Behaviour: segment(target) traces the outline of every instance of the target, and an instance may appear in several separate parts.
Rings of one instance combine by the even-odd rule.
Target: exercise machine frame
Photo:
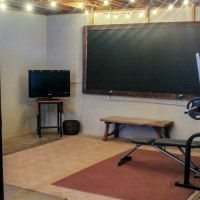
[[[186,141],[186,144],[181,146],[177,143],[173,142],[175,143],[168,145],[164,142],[162,146],[162,142],[159,143],[159,139],[157,140],[153,138],[146,138],[146,140],[143,138],[132,138],[131,140],[136,146],[123,156],[118,163],[118,167],[131,160],[132,160],[132,156],[129,156],[136,150],[143,145],[148,145],[153,147],[164,154],[165,155],[176,161],[180,164],[184,166],[184,179],[183,183],[181,182],[175,182],[175,186],[177,186],[196,190],[200,190],[200,186],[196,185],[190,183],[190,171],[194,172],[195,174],[194,178],[200,178],[200,172],[198,168],[195,164],[191,159],[191,149],[194,148],[200,148],[193,146],[192,148],[192,143],[195,138],[200,137],[200,133],[196,133],[189,137],[190,138]],[[169,152],[166,148],[170,146],[172,147],[176,147],[185,158],[185,160],[181,160],[178,156],[179,155]]]
[[[200,190],[200,186],[196,185],[190,183],[190,172],[191,156],[191,148],[192,142],[195,138],[200,137],[200,133],[195,133],[197,134],[193,134],[187,141],[186,146],[185,161],[184,176],[184,182],[182,183],[177,181],[175,184],[176,186],[192,189],[196,190]],[[194,177],[199,178],[200,178],[200,173],[199,173]]]
[[[192,171],[196,174],[194,175],[198,175],[199,173],[198,167],[196,166],[194,162],[191,161],[191,159],[190,157],[188,162],[187,160],[184,161],[179,158],[177,154],[174,154],[168,151],[166,147],[168,146],[166,146],[164,147],[160,145],[155,145],[154,143],[156,140],[155,141],[149,144],[146,145],[148,145],[153,147],[164,154],[165,155],[171,158],[176,161],[180,164],[184,166],[187,166],[187,171],[189,166],[189,171],[191,170]],[[126,155],[122,157],[118,163],[118,166],[120,166],[125,163],[131,160],[133,158],[129,155],[131,154],[139,148],[141,146],[146,144],[140,144],[137,143],[135,147],[130,150]],[[173,147],[176,147],[181,153],[182,154],[186,157],[188,151],[186,146],[186,151],[184,151],[182,147],[173,145]],[[190,152],[191,150],[191,144],[190,146]],[[189,161],[189,163],[189,165],[188,164]],[[187,142],[188,144],[188,141]]]

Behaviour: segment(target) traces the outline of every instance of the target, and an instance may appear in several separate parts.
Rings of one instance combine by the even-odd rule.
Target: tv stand
[[[42,129],[46,129],[57,128],[57,132],[60,137],[62,137],[62,132],[63,134],[62,127],[62,123],[63,107],[63,101],[59,99],[46,99],[48,98],[44,99],[44,98],[42,99],[38,98],[37,101],[37,131],[36,131],[39,138],[41,138],[41,131]],[[47,104],[53,104],[57,105],[57,126],[42,126],[41,121],[41,106]]]

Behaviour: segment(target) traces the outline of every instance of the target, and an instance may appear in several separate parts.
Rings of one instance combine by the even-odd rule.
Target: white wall
[[[158,11],[157,15],[153,15],[153,10],[150,11],[150,22],[179,22],[188,21],[192,21],[192,7],[191,7],[187,6],[189,7],[173,8],[175,9],[168,11],[170,10],[164,9],[158,9]]]
[[[147,20],[145,11],[139,10],[134,10],[136,11],[132,11],[124,12],[126,11],[114,12],[110,12],[110,17],[108,17],[108,12],[101,12],[96,15],[98,16],[94,16],[94,23],[95,25],[108,24],[122,24],[127,23],[125,24],[132,23],[145,23],[149,22]],[[129,18],[126,18],[126,16],[129,12],[130,16]],[[118,16],[118,18],[116,20],[115,15],[116,13]],[[143,16],[140,16],[140,13],[143,12]]]
[[[114,11],[110,12],[110,18],[107,17],[108,12],[103,12],[97,13],[97,16],[94,16],[94,24],[96,25],[107,24],[111,24],[140,23],[147,23],[148,21],[147,14],[147,10],[129,10],[127,11],[121,11],[116,12]],[[174,8],[173,10],[163,9],[156,9],[158,14],[154,15],[153,13],[153,9],[152,8],[149,12],[149,21],[153,23],[158,22],[175,22],[188,21],[192,21],[192,7],[187,6],[189,7]],[[196,20],[198,21],[200,18],[200,7],[196,7]],[[140,12],[144,12],[143,16],[140,16]],[[125,17],[128,13],[130,14],[129,18]],[[118,14],[118,18],[116,19],[114,14]]]
[[[65,119],[75,118],[80,120],[82,124],[83,132],[88,134],[102,136],[104,131],[104,124],[98,120],[101,119],[99,118],[111,115],[118,115],[134,117],[141,117],[159,119],[167,119],[175,121],[175,125],[171,132],[171,138],[186,138],[192,133],[200,130],[200,126],[199,122],[191,119],[183,114],[186,105],[186,101],[162,100],[122,97],[112,97],[97,95],[82,95],[81,89],[82,59],[82,27],[87,24],[87,18],[82,14],[72,14],[74,15],[50,16],[47,19],[47,61],[49,66],[58,66],[58,68],[71,69],[73,74],[72,78],[73,84],[71,85],[72,89],[72,98],[66,98],[65,109]],[[158,10],[157,16],[150,14],[150,22],[175,21],[188,21],[192,20],[191,8],[181,8],[183,9],[178,9],[168,12],[165,10]],[[94,24],[125,23],[147,22],[146,17],[142,18],[138,17],[139,11],[130,13],[132,18],[126,19],[125,17],[126,13],[122,12],[119,12],[119,17],[117,21],[112,17],[111,19],[106,18],[106,13],[99,13],[94,19]],[[153,130],[149,128],[142,129],[137,127],[130,127],[122,130],[122,135],[129,136],[133,134],[154,134]],[[195,14],[198,21],[200,18],[200,9],[198,7]]]
[[[28,99],[28,90],[27,73],[29,68],[40,69],[47,64],[51,69],[70,69],[72,73],[72,85],[71,83],[72,94],[70,98],[66,98],[64,107],[65,113],[65,119],[79,119],[82,124],[83,132],[94,135],[102,136],[104,129],[104,124],[99,122],[99,118],[110,115],[119,115],[160,119],[170,119],[175,121],[175,125],[172,131],[172,137],[177,138],[186,138],[192,132],[198,131],[200,127],[198,121],[194,121],[183,115],[186,102],[182,102],[169,100],[160,100],[136,98],[118,97],[107,98],[107,96],[93,95],[82,95],[82,26],[87,25],[89,20],[84,14],[77,14],[53,16],[43,16],[25,13],[10,11],[4,13],[0,13],[0,58],[2,89],[3,138],[5,139],[16,135],[28,133],[35,131],[36,125],[36,116],[34,100]],[[133,11],[129,19],[126,18],[126,12],[118,12],[119,18],[115,19],[113,14],[110,19],[106,18],[106,13],[99,13],[94,19],[94,24],[139,23],[147,23],[146,15],[139,17],[140,11]],[[191,8],[185,8],[167,12],[164,10],[159,10],[156,16],[150,13],[150,22],[171,21],[189,21],[192,19]],[[152,129],[142,129],[135,127],[130,127],[123,130],[122,134],[130,135],[133,133],[153,133]],[[200,21],[200,8],[196,8],[196,19]],[[45,117],[47,122],[55,121],[54,115],[49,115],[52,117]],[[53,113],[53,108],[48,110]]]
[[[41,69],[41,66],[46,66],[46,17],[44,16],[26,13],[10,11],[0,12],[0,52],[1,78],[2,106],[3,128],[3,140],[13,136],[28,133],[35,131],[36,123],[36,116],[34,100],[28,99],[28,69],[35,68]]]
[[[80,112],[81,95],[82,91],[81,89],[82,73],[82,26],[87,24],[87,17],[83,14],[73,14],[69,15],[48,16],[47,21],[47,65],[52,69],[71,69],[71,98],[66,98],[64,105],[65,114],[65,118],[76,119]],[[55,122],[55,118],[52,113],[51,118],[47,121],[52,122],[52,117]],[[49,108],[49,112],[54,112],[55,110]]]
[[[199,21],[200,21],[200,7],[196,7],[196,20]]]

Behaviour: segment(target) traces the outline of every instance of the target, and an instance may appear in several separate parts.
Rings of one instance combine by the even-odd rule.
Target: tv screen
[[[29,97],[33,98],[46,97],[50,98],[55,97],[66,97],[70,96],[70,71],[68,70],[29,70]]]

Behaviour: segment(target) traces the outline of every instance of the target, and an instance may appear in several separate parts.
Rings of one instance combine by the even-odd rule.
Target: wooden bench
[[[163,128],[165,132],[164,137],[169,137],[169,132],[171,128],[173,125],[173,121],[165,120],[144,119],[140,118],[132,118],[117,116],[110,116],[99,120],[105,122],[106,125],[103,139],[105,142],[108,138],[108,136],[114,135],[115,139],[119,137],[119,131],[120,125],[129,125],[146,126],[153,127],[156,132],[157,136],[157,138],[161,138],[163,137],[161,133],[161,132]],[[109,132],[110,124],[114,124],[114,129],[110,134]]]

